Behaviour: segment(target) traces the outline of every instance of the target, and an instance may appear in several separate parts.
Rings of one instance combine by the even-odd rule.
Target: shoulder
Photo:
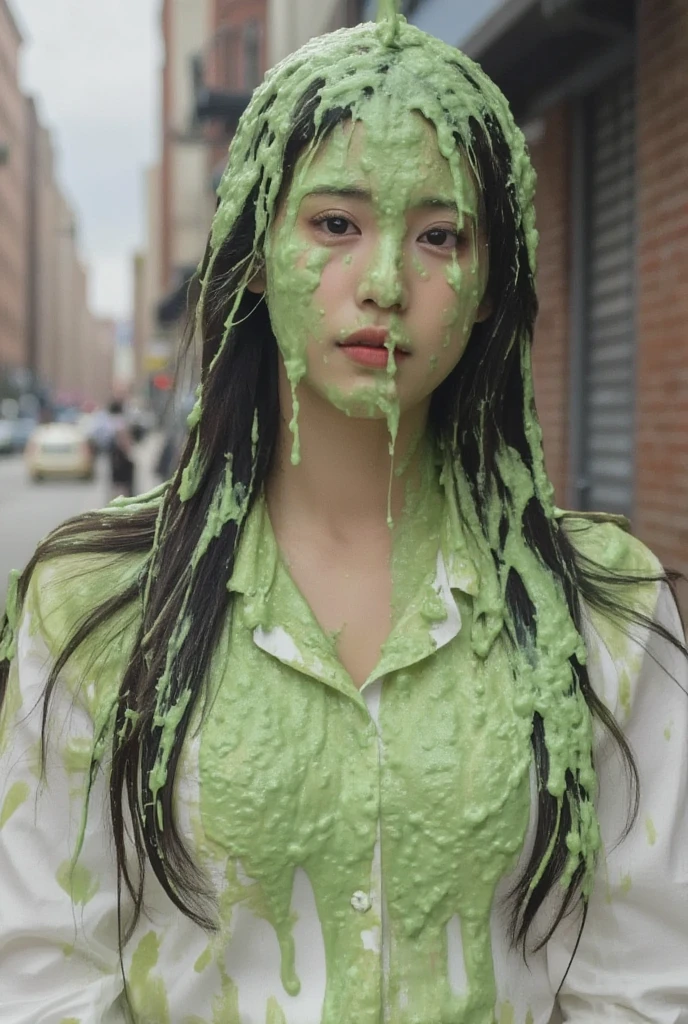
[[[38,563],[33,571],[27,591],[26,606],[28,612],[36,617],[47,642],[59,645],[78,628],[93,619],[95,612],[107,601],[123,593],[137,583],[145,567],[145,558],[140,555],[103,553],[79,553],[57,556]]]
[[[629,531],[627,523],[617,521],[621,518],[567,513],[561,517],[560,524],[580,559],[581,576],[585,581],[580,587],[584,635],[588,656],[588,667],[593,688],[622,723],[627,721],[638,697],[639,689],[649,685],[648,674],[653,672],[659,654],[663,662],[672,647],[665,638],[667,634],[683,643],[683,637],[675,601],[668,585],[662,564],[652,551]]]
[[[653,618],[662,585],[666,579],[665,571],[659,559],[645,544],[630,532],[630,524],[624,517],[595,513],[563,513],[558,522],[577,555],[579,578],[583,602],[601,607],[608,606],[614,620],[618,622],[619,617],[613,613],[615,608],[621,610],[623,618]]]
[[[85,554],[60,555],[38,563],[31,576],[25,599],[22,618],[28,636],[45,646],[50,662],[56,662],[83,629],[84,638],[66,663],[63,674],[65,682],[74,693],[88,680],[90,693],[97,700],[111,685],[118,687],[140,620],[140,595],[143,582],[139,583],[146,560],[140,555]],[[107,603],[135,587],[136,591],[130,600],[101,618],[100,613]]]
[[[630,524],[626,517],[599,513],[561,512],[559,516],[559,524],[574,548],[590,565],[606,571],[611,575],[635,577],[640,581],[645,577],[655,577],[664,575],[662,565],[652,551],[641,541],[630,532]]]

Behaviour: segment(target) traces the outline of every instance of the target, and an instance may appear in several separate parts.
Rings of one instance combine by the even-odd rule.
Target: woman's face
[[[350,416],[389,417],[391,403],[402,413],[424,402],[460,361],[475,322],[490,312],[484,297],[488,266],[478,190],[464,158],[452,169],[439,150],[435,129],[417,113],[395,113],[392,102],[372,98],[370,119],[341,123],[320,146],[299,158],[289,193],[270,232],[266,252],[267,305],[289,380],[314,390]],[[261,281],[255,280],[251,289],[261,290]]]

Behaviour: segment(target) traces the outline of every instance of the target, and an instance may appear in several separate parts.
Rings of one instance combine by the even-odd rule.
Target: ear
[[[265,263],[261,262],[258,267],[257,271],[248,283],[246,287],[251,293],[259,295],[264,293],[266,289]]]

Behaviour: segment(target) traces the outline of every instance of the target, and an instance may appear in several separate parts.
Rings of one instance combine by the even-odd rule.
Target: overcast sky
[[[162,63],[159,18],[160,0],[9,0],[25,38],[22,72],[23,89],[37,97],[39,113],[44,124],[51,130],[58,161],[58,178],[78,215],[81,253],[89,267],[91,306],[98,314],[119,317],[131,315],[132,290],[131,269],[133,251],[143,244],[145,235],[144,168],[158,158],[159,69]]]

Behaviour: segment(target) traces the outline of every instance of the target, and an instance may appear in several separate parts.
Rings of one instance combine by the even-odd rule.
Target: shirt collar
[[[307,674],[347,693],[352,689],[348,678],[314,619],[305,601],[287,577],[272,528],[265,500],[261,494],[256,500],[246,520],[228,590],[243,595],[242,610],[245,626],[253,631],[254,642],[269,653]],[[451,641],[461,629],[461,614],[452,591],[457,590],[471,596],[478,594],[480,581],[475,559],[469,552],[464,525],[459,515],[452,475],[443,473],[441,478],[443,503],[439,548],[434,579],[428,578],[411,601],[391,635],[394,642],[383,647],[375,678],[418,662]],[[306,647],[296,640],[311,638]]]
[[[266,503],[263,495],[258,495],[246,519],[236,557],[233,571],[227,585],[229,592],[244,594],[246,610],[250,610],[247,618],[256,618],[255,625],[264,624],[268,599],[273,587],[279,560],[279,552],[275,536],[269,521]]]

